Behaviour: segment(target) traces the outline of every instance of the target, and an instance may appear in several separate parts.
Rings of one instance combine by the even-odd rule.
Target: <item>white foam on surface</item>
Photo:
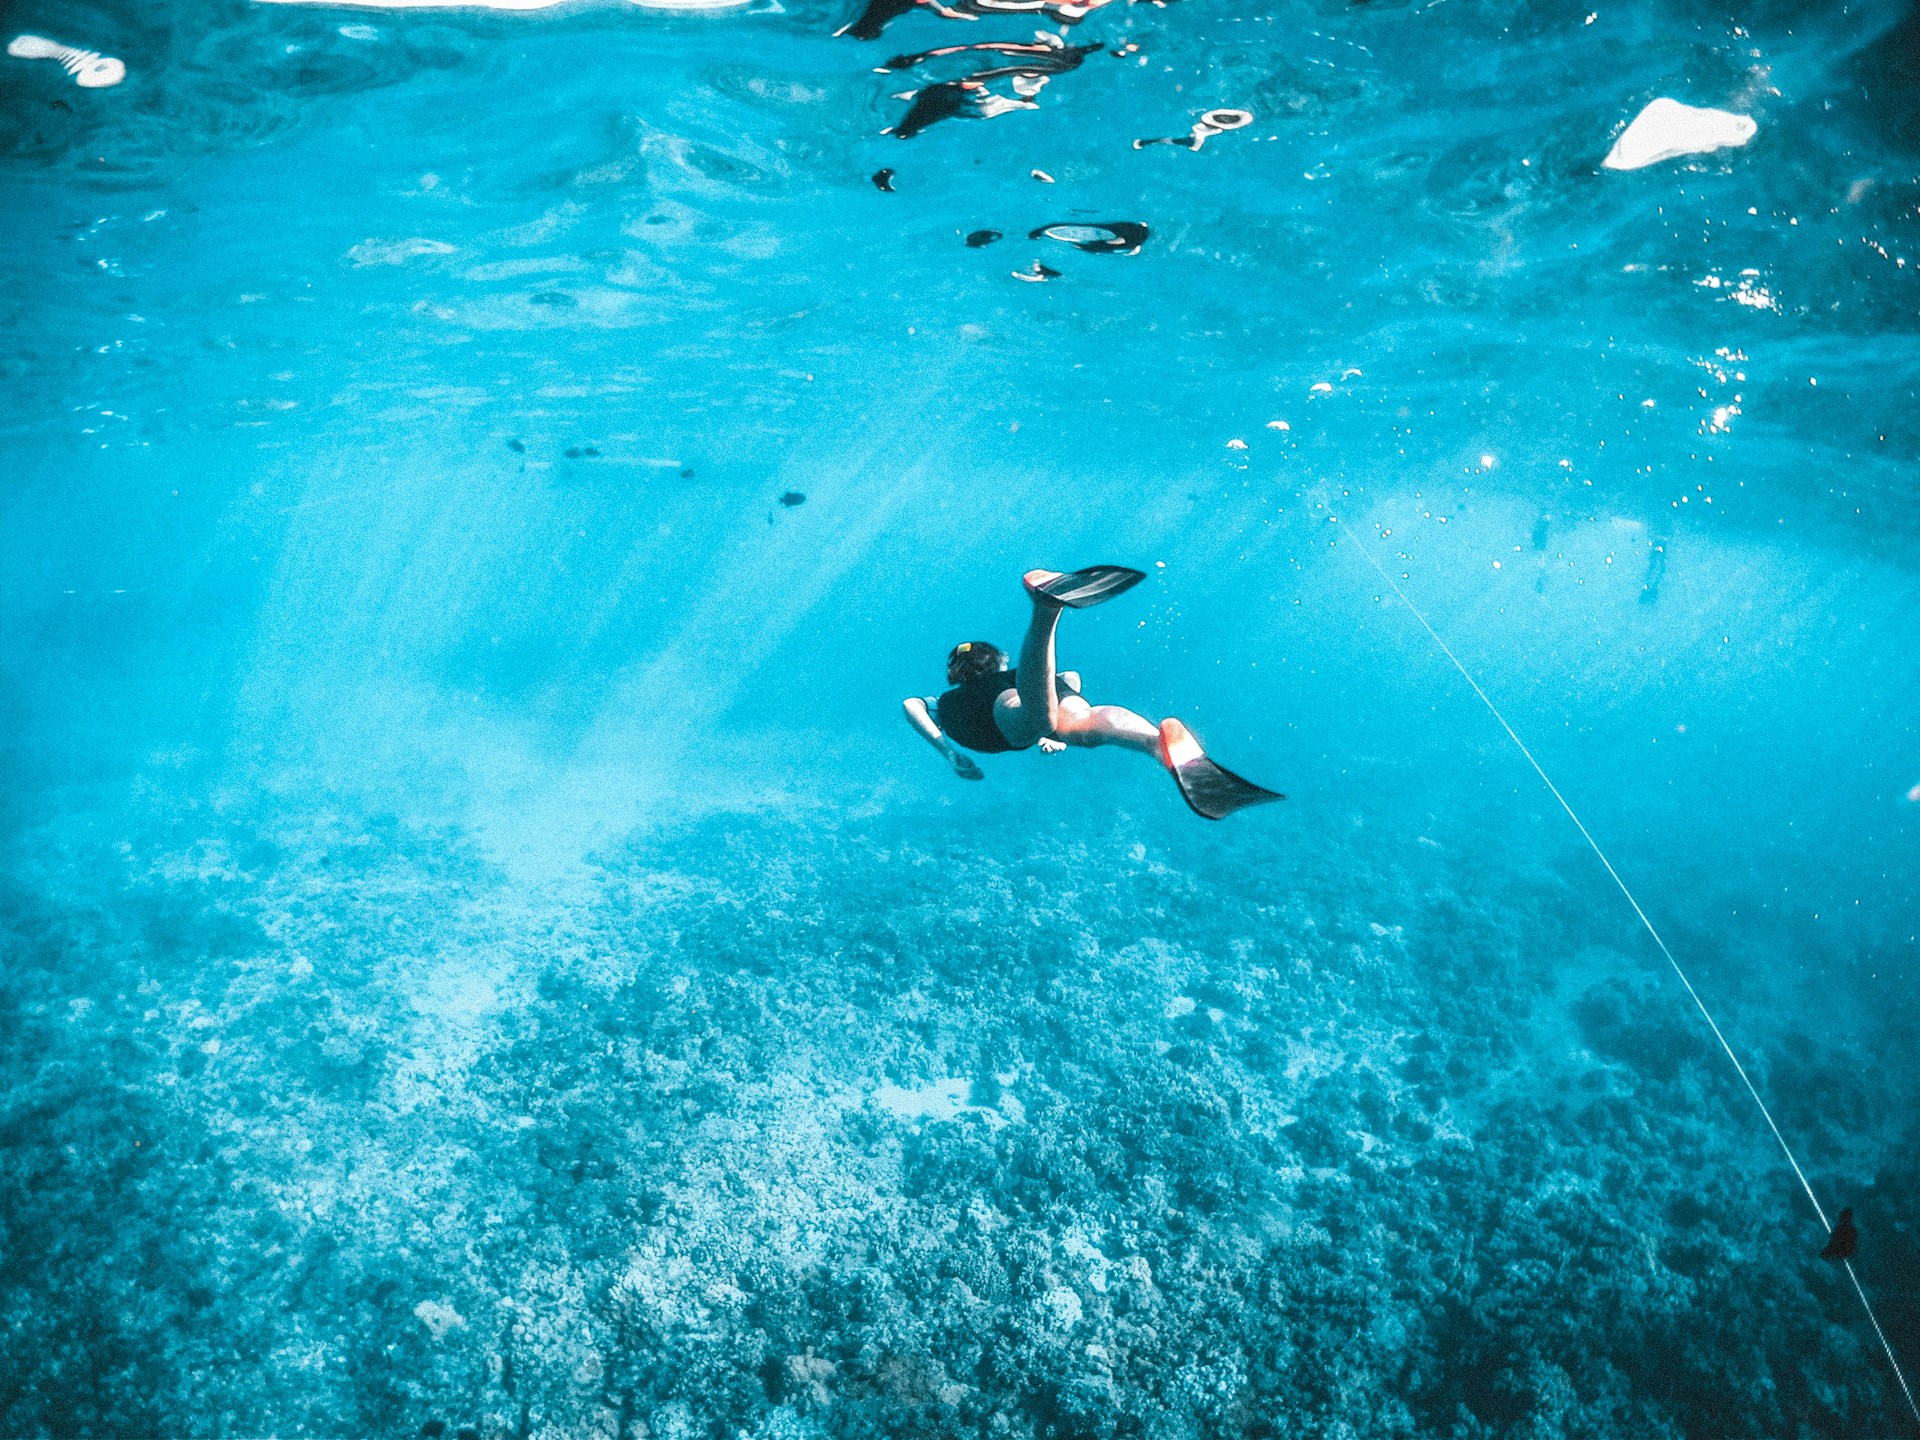
[[[529,11],[553,8],[565,0],[258,0],[261,4],[307,4],[326,5],[338,8],[397,10],[418,9],[486,9],[509,11]]]
[[[478,9],[518,12],[540,11],[557,7],[568,0],[259,0],[259,3],[332,5],[348,8],[395,10],[430,9]],[[736,8],[748,0],[628,0],[641,8],[678,11],[700,11]]]
[[[1651,101],[1624,130],[1602,162],[1603,169],[1636,170],[1678,157],[1744,146],[1757,132],[1757,123],[1749,116],[1716,109],[1689,106],[1665,96]]]
[[[47,38],[29,34],[20,34],[8,44],[7,53],[15,58],[56,60],[81,88],[105,88],[120,84],[127,74],[123,60],[80,48],[67,46]]]

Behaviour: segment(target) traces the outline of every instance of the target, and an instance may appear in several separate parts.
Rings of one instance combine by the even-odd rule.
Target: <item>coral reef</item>
[[[1603,898],[1553,872],[1415,847],[1391,867],[1344,842],[1249,826],[1147,849],[1134,821],[982,843],[919,817],[724,816],[605,855],[589,876],[541,889],[508,883],[456,837],[345,814],[215,815],[161,808],[138,835],[51,824],[8,855],[0,997],[0,1433],[17,1434],[897,1437],[1094,1440],[1099,1437],[1872,1435],[1896,1433],[1889,1380],[1744,1101],[1657,971],[1591,943]],[[1843,1102],[1819,1153],[1840,1156],[1897,1344],[1920,1332],[1920,1237],[1888,1199],[1920,1182],[1911,1081],[1863,1090],[1851,1056],[1801,1042],[1774,1083]]]

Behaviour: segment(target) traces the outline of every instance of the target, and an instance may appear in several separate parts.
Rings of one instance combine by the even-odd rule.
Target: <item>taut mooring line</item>
[[[1754,1102],[1825,1229],[1831,1235],[1832,1227],[1797,1157],[1715,1019],[1663,938],[1601,847],[1517,732],[1425,616],[1374,556],[1368,546],[1356,535],[1354,547],[1411,613],[1503,729],[1592,850],[1682,984]],[[1920,1405],[1849,1259],[1844,1266],[1916,1422],[1920,1422]],[[1338,515],[1329,514],[1330,521],[1345,528]]]

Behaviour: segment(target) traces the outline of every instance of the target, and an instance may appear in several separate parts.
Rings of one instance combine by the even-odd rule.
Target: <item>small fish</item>
[[[874,173],[870,178],[876,188],[883,192],[894,193],[893,179],[895,174],[894,170],[890,168],[882,168]]]
[[[1002,232],[990,229],[982,229],[969,233],[965,238],[965,244],[970,248],[982,248],[1002,238]]]
[[[1857,1229],[1853,1222],[1851,1208],[1843,1208],[1824,1248],[1820,1253],[1820,1258],[1832,1262],[1843,1262],[1852,1258],[1856,1252],[1859,1238]]]
[[[684,479],[689,479],[694,478],[695,472],[692,468],[683,468],[680,472],[680,477]]]
[[[790,490],[780,495],[780,503],[787,508],[793,508],[805,503],[807,498],[805,494],[797,491]]]
[[[523,441],[517,438],[508,441],[508,448],[515,453],[520,454],[526,453],[526,447]]]
[[[565,457],[570,459],[587,458],[598,458],[601,454],[596,447],[589,446],[569,447],[563,452]]]

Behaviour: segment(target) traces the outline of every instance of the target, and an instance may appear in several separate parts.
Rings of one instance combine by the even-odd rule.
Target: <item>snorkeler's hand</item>
[[[1051,737],[1041,737],[1037,743],[1039,748],[1043,753],[1052,754],[1060,753],[1067,748],[1064,742]]]
[[[977,781],[985,778],[979,767],[967,755],[955,753],[952,757],[952,765],[956,775],[964,779]]]

